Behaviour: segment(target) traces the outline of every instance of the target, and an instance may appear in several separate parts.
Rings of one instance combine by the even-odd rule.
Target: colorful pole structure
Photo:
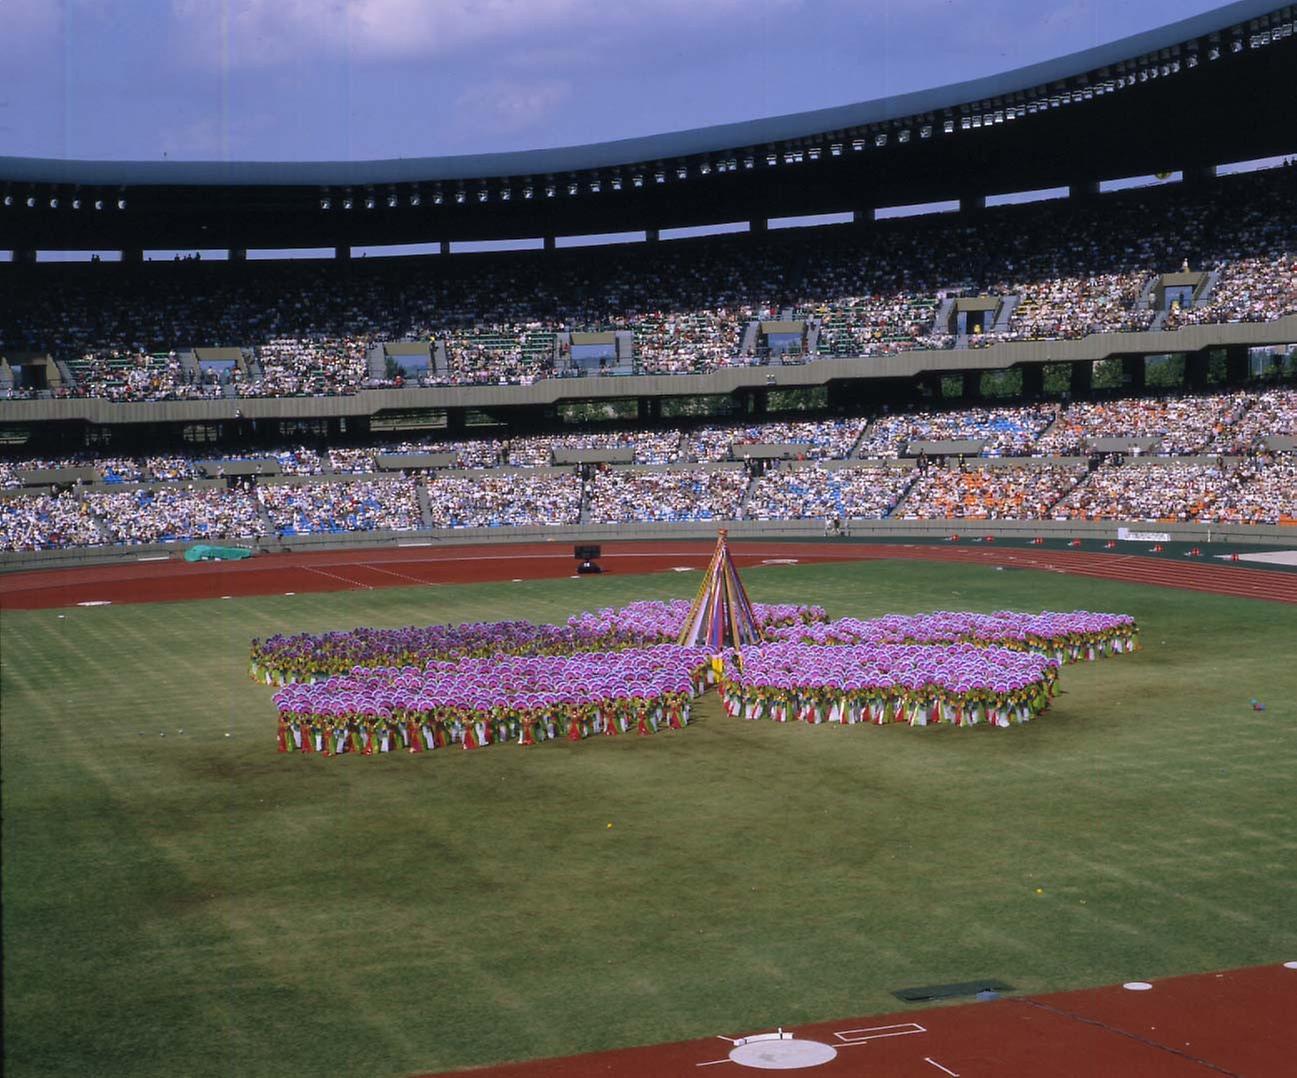
[[[677,642],[686,646],[705,646],[718,652],[727,648],[738,649],[742,646],[761,642],[762,638],[753,609],[728,550],[727,530],[720,529],[715,550]]]

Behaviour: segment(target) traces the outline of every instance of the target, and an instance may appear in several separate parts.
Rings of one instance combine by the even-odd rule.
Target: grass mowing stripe
[[[270,691],[245,677],[248,639],[282,631],[521,617],[547,621],[637,598],[692,597],[698,578],[677,574],[270,597],[5,614],[0,622],[4,719],[4,938],[8,1074],[391,1074],[648,1042],[893,1008],[890,988],[993,974],[1033,991],[1260,962],[1297,949],[1297,903],[1288,872],[1297,832],[1281,782],[1297,763],[1292,728],[1297,671],[1276,660],[1276,644],[1297,633],[1297,612],[1271,604],[980,566],[872,564],[754,568],[743,573],[755,600],[822,602],[834,616],[928,609],[1107,609],[1134,612],[1144,628],[1144,653],[1065,670],[1062,693],[1042,721],[1010,731],[786,726],[730,722],[709,699],[696,726],[676,734],[477,752],[324,761],[274,755]]]

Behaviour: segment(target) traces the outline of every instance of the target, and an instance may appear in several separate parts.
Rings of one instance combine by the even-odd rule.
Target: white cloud
[[[357,60],[444,56],[494,42],[516,40],[523,47],[573,43],[597,34],[605,43],[611,35],[633,43],[635,33],[663,25],[685,34],[715,21],[754,18],[751,0],[552,0],[171,0],[173,16],[181,35],[196,56],[206,56],[231,66],[270,63],[290,55],[320,52],[346,54]],[[804,0],[766,0],[758,9],[799,7]]]

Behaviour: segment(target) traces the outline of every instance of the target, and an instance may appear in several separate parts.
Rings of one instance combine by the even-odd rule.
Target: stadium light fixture
[[[746,170],[752,170],[755,166],[755,158],[751,156],[745,156],[743,160],[743,165]]]
[[[74,198],[71,203],[71,208],[74,210],[80,210],[82,207],[82,200],[79,198]]]
[[[879,148],[887,146],[888,136],[886,132],[879,132],[874,137],[874,145]]]
[[[1191,53],[1187,58],[1187,65],[1190,69],[1197,68],[1199,60],[1197,53]]]
[[[1215,61],[1219,59],[1221,55],[1219,47],[1214,46],[1209,49],[1208,55],[1209,61]]]
[[[637,173],[632,176],[632,184],[636,189],[644,187],[644,175]]]
[[[350,196],[343,198],[342,205],[342,209],[349,211],[353,209],[354,201]]]
[[[933,133],[933,128],[931,124],[926,124],[921,127],[919,133],[921,139],[925,140],[930,139]]]
[[[416,208],[421,205],[421,194],[418,192],[414,192],[409,197],[409,207]]]
[[[94,209],[98,211],[102,211],[104,207],[104,203],[102,199],[96,199],[93,204]]]
[[[655,184],[664,184],[666,181],[666,175],[664,170],[657,170],[654,175]]]
[[[556,197],[556,187],[552,184],[548,184],[545,188],[545,197],[551,199]]]
[[[614,192],[620,192],[623,187],[623,180],[619,177],[613,177],[610,182],[611,188]]]
[[[768,167],[775,167],[778,163],[778,154],[771,152],[766,155],[766,163]]]
[[[676,175],[678,180],[686,180],[688,176],[688,169],[686,165],[679,165],[676,170]]]
[[[368,210],[373,210],[376,206],[376,200],[372,195],[366,197],[364,201],[365,208]]]
[[[807,156],[812,162],[820,160],[822,153],[821,147],[811,147],[807,152]]]
[[[116,205],[118,210],[122,211],[126,210],[127,206],[127,200],[123,197],[118,199]]]
[[[589,189],[592,194],[599,194],[602,190],[602,182],[598,179],[594,179],[589,182]]]
[[[464,204],[466,200],[466,194],[464,190],[460,189],[455,192],[454,197],[456,204]]]
[[[713,166],[708,162],[705,161],[700,164],[699,169],[701,175],[705,176],[710,175]]]
[[[955,124],[953,119],[948,119],[943,122],[943,134],[950,134],[954,132],[955,128]]]
[[[320,199],[320,209],[324,211],[329,211],[332,207],[332,200],[328,197],[324,197]]]
[[[56,197],[51,197],[49,200],[49,209],[58,209],[59,205],[59,199]]]
[[[439,206],[444,203],[444,195],[442,191],[438,190],[433,193],[433,204]]]
[[[524,200],[531,200],[534,196],[534,188],[530,185],[525,185],[522,192]]]
[[[579,184],[575,181],[570,181],[567,185],[567,194],[572,197],[577,196],[579,192]]]
[[[737,171],[738,167],[738,162],[736,158],[730,158],[728,161],[728,171],[733,172]]]
[[[864,138],[857,138],[852,141],[851,145],[854,152],[860,152],[864,150],[866,144]]]
[[[12,207],[13,203],[13,199],[12,195],[6,194],[3,198],[3,205],[6,207]]]
[[[505,187],[500,189],[500,200],[506,202],[511,201],[512,196],[512,192],[511,188]]]
[[[484,187],[477,190],[477,201],[479,204],[488,202],[489,193],[487,188]]]
[[[903,144],[909,143],[911,139],[911,133],[910,129],[904,129],[898,133],[898,141]]]
[[[1237,38],[1231,42],[1230,48],[1232,53],[1236,54],[1242,52],[1244,47],[1243,42]]]
[[[27,208],[35,208],[36,204],[36,198],[33,196],[29,196],[26,200],[26,204]]]

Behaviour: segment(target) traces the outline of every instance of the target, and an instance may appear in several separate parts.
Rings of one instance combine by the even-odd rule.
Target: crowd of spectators
[[[1176,461],[1165,463],[1128,463],[1123,466],[1106,465],[1092,472],[1084,483],[1074,489],[1055,506],[1053,515],[1060,519],[1183,522],[1196,519],[1209,508],[1231,478],[1227,466]]]
[[[1297,525],[1297,452],[1250,458],[1241,463],[1228,482],[1198,519],[1209,522],[1257,525]]]
[[[653,430],[600,431],[528,436],[511,439],[507,446],[508,463],[517,466],[535,466],[551,464],[555,450],[632,450],[635,464],[663,464],[672,462],[679,458],[682,431],[677,428]]]
[[[385,375],[372,379],[366,354],[382,341],[419,341],[445,345],[446,369],[430,371],[423,384],[514,384],[566,373],[554,335],[582,329],[632,331],[636,371],[648,373],[701,372],[760,359],[743,335],[748,322],[778,312],[794,311],[818,327],[821,355],[870,355],[952,344],[948,328],[933,325],[942,297],[1018,296],[1006,334],[982,333],[976,340],[1075,337],[1097,331],[1146,329],[1155,318],[1147,284],[1189,263],[1215,274],[1213,287],[1196,305],[1168,312],[1165,328],[1208,322],[1267,320],[1297,311],[1297,220],[1278,209],[1292,202],[1292,169],[1279,169],[1195,186],[1171,185],[1148,190],[875,223],[868,231],[824,229],[646,245],[632,260],[615,250],[443,259],[376,260],[344,267],[308,263],[219,265],[199,263],[150,267],[25,267],[6,270],[14,284],[0,304],[0,350],[45,351],[79,369],[76,383],[53,391],[123,400],[163,400],[232,392],[242,396],[355,393],[368,386],[397,384]],[[253,359],[228,371],[228,387],[176,358],[192,347],[242,347]]]
[[[596,523],[625,523],[660,521],[737,520],[748,481],[747,472],[737,469],[705,469],[646,470],[632,468],[602,469],[594,474],[588,486],[589,518]]]
[[[838,521],[854,519],[878,519],[888,516],[908,490],[917,473],[909,469],[875,465],[862,465],[829,470],[819,465],[782,466],[768,472],[753,481],[745,509],[745,518],[755,520],[820,519]]]
[[[1055,420],[1057,405],[1026,405],[1022,406],[976,406],[939,412],[923,411],[883,416],[875,420],[861,441],[856,455],[863,458],[895,458],[904,454],[912,442],[977,441],[984,443],[981,454],[989,457],[1030,455],[1036,446],[1038,436]]]
[[[1220,430],[1210,447],[1211,453],[1242,454],[1258,449],[1267,437],[1297,438],[1297,389],[1276,387],[1254,395],[1239,421]]]
[[[867,424],[865,419],[778,421],[734,426],[714,424],[701,426],[689,432],[686,437],[686,453],[689,459],[699,461],[722,461],[734,457],[733,447],[749,445],[794,445],[804,459],[844,459],[849,453]]]
[[[1014,464],[960,468],[925,468],[895,515],[906,519],[991,520],[1031,520],[1046,519],[1054,515],[1053,506],[1086,476],[1085,465]]]
[[[463,476],[437,473],[427,477],[426,488],[432,526],[438,528],[578,524],[581,512],[582,482],[576,473],[513,473],[497,475]]]
[[[282,536],[301,534],[333,533],[378,530],[412,531],[423,525],[414,480],[397,477],[296,485],[259,485],[257,495],[277,533]]]
[[[1254,394],[1238,391],[1219,394],[1161,398],[1133,398],[1095,402],[1076,402],[1066,408],[1052,428],[1035,442],[1034,454],[1045,456],[1079,456],[1087,453],[1094,438],[1153,438],[1156,443],[1149,452],[1157,455],[1174,456],[1198,453],[1233,427],[1256,399]]]
[[[113,493],[89,492],[84,493],[85,504],[102,522],[112,543],[141,544],[196,540],[229,541],[249,540],[265,535],[267,530],[254,495],[243,489],[219,487],[204,488],[159,486],[155,488]]]
[[[100,545],[107,542],[90,507],[72,493],[57,496],[41,495],[19,495],[0,499],[0,551],[31,551]]]

